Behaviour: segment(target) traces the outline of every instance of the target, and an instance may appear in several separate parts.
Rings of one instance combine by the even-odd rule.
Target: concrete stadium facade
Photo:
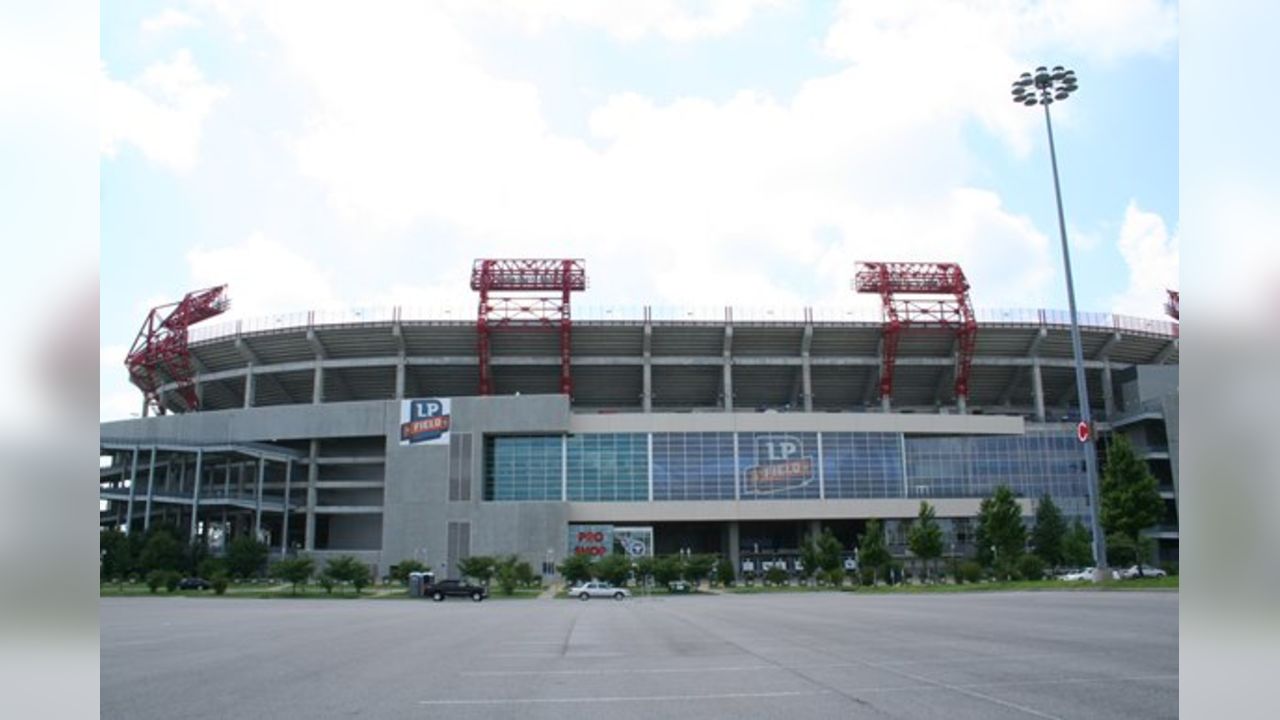
[[[1088,511],[1081,450],[1074,440],[1074,382],[1068,332],[1059,314],[1034,311],[980,324],[968,402],[951,397],[955,347],[946,335],[903,336],[892,399],[876,398],[880,368],[878,323],[819,321],[807,310],[797,320],[758,321],[655,320],[647,308],[638,319],[578,322],[573,332],[573,397],[556,393],[560,361],[554,333],[507,332],[494,335],[492,367],[498,394],[478,398],[474,324],[405,318],[396,310],[381,318],[327,324],[308,314],[301,322],[270,327],[233,325],[199,334],[191,345],[202,410],[102,423],[101,523],[135,532],[161,522],[219,547],[237,534],[256,533],[278,553],[354,554],[384,573],[396,562],[416,558],[449,575],[467,554],[516,554],[544,569],[563,560],[580,528],[647,528],[657,552],[722,552],[741,570],[760,570],[762,562],[793,559],[803,535],[830,526],[849,547],[869,517],[885,519],[892,550],[905,553],[905,527],[923,499],[937,506],[951,555],[971,553],[977,505],[996,483],[1013,485],[1028,516],[1045,491],[1077,517]],[[1169,518],[1152,531],[1164,560],[1177,558],[1177,327],[1162,321],[1091,315],[1083,331],[1090,396],[1101,434],[1128,434],[1160,480]],[[401,437],[413,402],[448,402],[448,432],[430,442],[413,444]],[[180,402],[172,384],[164,396],[176,411]]]

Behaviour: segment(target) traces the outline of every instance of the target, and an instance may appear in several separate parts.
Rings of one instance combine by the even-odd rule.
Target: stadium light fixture
[[[1013,82],[1011,92],[1013,101],[1028,107],[1039,105],[1043,107],[1048,138],[1069,307],[1071,333],[1080,421],[1089,431],[1083,442],[1088,484],[1090,519],[1093,540],[1095,579],[1105,578],[1106,558],[1105,538],[1100,527],[1100,504],[1095,437],[1092,431],[1092,423],[1074,291],[1073,281],[1049,105],[1068,99],[1079,87],[1075,72],[1059,65],[1050,69],[1043,66],[1037,67],[1034,72],[1025,72]]]

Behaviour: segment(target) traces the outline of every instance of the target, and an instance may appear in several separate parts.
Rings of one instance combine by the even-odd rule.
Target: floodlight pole
[[[1095,582],[1106,576],[1106,542],[1100,526],[1100,497],[1097,466],[1097,453],[1084,366],[1081,336],[1078,320],[1070,258],[1049,105],[1053,102],[1053,96],[1064,101],[1076,88],[1074,72],[1063,70],[1059,65],[1051,75],[1044,67],[1038,68],[1034,78],[1029,73],[1023,74],[1021,82],[1015,81],[1015,101],[1025,104],[1036,104],[1026,101],[1039,92],[1038,104],[1043,106],[1048,136],[1056,204],[1069,306],[1071,335],[1080,419],[1090,431],[1083,443],[1087,476],[1091,531],[1093,542]],[[1017,90],[1020,84],[1025,89],[1022,94]]]

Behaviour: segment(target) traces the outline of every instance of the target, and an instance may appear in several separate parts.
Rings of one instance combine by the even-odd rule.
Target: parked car
[[[1141,576],[1139,573],[1139,565],[1134,565],[1119,572],[1122,579],[1132,579],[1140,577],[1163,577],[1168,576],[1166,572],[1159,568],[1146,565],[1141,565]]]
[[[178,589],[183,590],[207,590],[212,588],[212,583],[199,577],[188,577],[182,579],[178,584]]]
[[[1074,572],[1065,574],[1058,576],[1058,580],[1069,581],[1092,581],[1094,576],[1095,568],[1090,567]],[[1120,573],[1115,570],[1110,570],[1111,579],[1120,579]]]
[[[609,583],[601,581],[590,581],[569,589],[569,595],[584,601],[594,597],[604,598],[611,597],[620,601],[631,595],[627,589],[613,586]]]
[[[459,597],[469,597],[476,602],[484,600],[488,595],[488,589],[482,586],[469,584],[457,579],[448,579],[426,584],[423,588],[423,595],[431,598],[438,603],[448,597],[452,596]]]

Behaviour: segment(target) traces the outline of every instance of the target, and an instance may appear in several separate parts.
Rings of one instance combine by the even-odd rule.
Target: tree
[[[1063,540],[1062,549],[1062,559],[1068,566],[1077,567],[1084,567],[1093,564],[1093,555],[1091,533],[1080,520],[1077,518]]]
[[[1018,557],[1024,552],[1026,541],[1026,529],[1022,522],[1022,513],[1012,490],[1005,484],[995,488],[992,496],[983,500],[980,507],[976,532],[979,561],[995,568],[997,574],[1007,579],[1012,575]]]
[[[101,532],[99,538],[101,562],[100,567],[100,581],[114,580],[120,583],[132,571],[133,559],[129,539],[124,533],[117,529],[111,528]]]
[[[516,580],[520,585],[527,586],[533,586],[540,585],[540,580],[529,562],[525,561],[518,561],[514,568],[514,572]]]
[[[685,564],[685,572],[689,579],[697,586],[702,580],[710,575],[716,563],[716,556],[708,554],[697,554],[689,557]]]
[[[1035,517],[1035,525],[1031,534],[1031,543],[1035,554],[1049,565],[1055,567],[1062,565],[1064,558],[1064,545],[1067,528],[1065,519],[1057,505],[1053,501],[1050,495],[1046,493],[1037,506]]]
[[[139,563],[144,571],[176,571],[183,564],[184,547],[168,529],[158,529],[149,535],[139,558]]]
[[[391,568],[390,577],[394,580],[407,585],[409,574],[415,572],[426,572],[429,568],[423,563],[415,559],[406,559]]]
[[[729,587],[735,580],[735,575],[733,563],[727,558],[721,558],[717,561],[715,572],[717,581],[724,587]]]
[[[257,576],[265,565],[269,554],[269,549],[265,544],[248,535],[242,535],[232,540],[229,545],[226,558],[228,569],[232,577],[240,579]]]
[[[513,595],[517,586],[520,582],[520,572],[519,568],[522,563],[518,556],[513,554],[495,560],[494,567],[494,575],[503,594],[508,596]]]
[[[865,530],[859,541],[859,561],[862,566],[871,570],[872,584],[878,579],[879,570],[891,561],[891,555],[885,543],[882,527],[877,519],[867,520]]]
[[[1040,580],[1044,578],[1045,563],[1040,557],[1034,554],[1024,554],[1019,558],[1018,565],[1018,572],[1022,579],[1027,580]]]
[[[928,575],[929,563],[941,556],[943,549],[943,537],[941,528],[936,519],[936,509],[926,501],[921,501],[917,519],[908,533],[908,546],[912,553],[921,560],[924,566],[925,575]]]
[[[675,581],[683,578],[685,570],[683,560],[677,555],[667,555],[656,559],[653,568],[653,574],[655,581],[658,585],[665,586]]]
[[[775,565],[765,572],[764,579],[765,584],[769,585],[782,586],[786,584],[788,577],[786,570],[776,565]]]
[[[338,583],[351,583],[357,595],[370,581],[370,567],[351,555],[341,555],[329,559],[324,570],[321,575],[321,583],[327,591],[331,591],[332,585]],[[331,581],[327,586],[325,580]]]
[[[819,569],[819,560],[818,537],[814,535],[809,535],[802,544],[800,557],[801,567],[800,574],[805,580],[810,580]]]
[[[299,556],[294,558],[289,558],[279,561],[273,568],[276,576],[292,584],[292,593],[296,595],[300,584],[305,584],[310,578],[314,571],[314,562],[311,558]]]
[[[1138,552],[1145,548],[1141,540],[1141,531],[1158,524],[1164,513],[1164,502],[1158,492],[1158,482],[1148,469],[1146,463],[1136,456],[1126,436],[1116,434],[1112,437],[1107,449],[1105,466],[1101,484],[1101,525],[1107,536],[1114,534],[1125,537]]]
[[[631,572],[631,562],[627,556],[620,553],[612,553],[603,557],[593,565],[593,574],[598,578],[616,586],[624,586]]]
[[[200,575],[200,568],[210,557],[210,553],[208,545],[202,537],[197,537],[190,542],[186,547],[182,570],[191,575]]]
[[[830,528],[825,528],[818,538],[816,544],[816,563],[829,577],[833,577],[836,572],[843,573],[843,546]]]
[[[559,572],[568,584],[575,585],[590,580],[592,575],[592,560],[591,556],[583,554],[568,556],[559,567]]]
[[[464,577],[471,577],[481,584],[487,587],[495,573],[497,562],[492,556],[475,555],[458,560],[458,571]]]

